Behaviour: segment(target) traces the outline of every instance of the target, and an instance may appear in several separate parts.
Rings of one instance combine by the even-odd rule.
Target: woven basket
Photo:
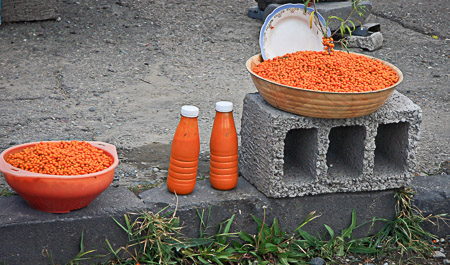
[[[395,70],[400,80],[393,86],[380,90],[368,92],[343,93],[333,92],[327,92],[304,89],[282,85],[256,75],[252,70],[256,66],[263,61],[261,54],[259,54],[247,59],[246,66],[257,89],[264,99],[271,105],[276,108],[292,113],[310,117],[339,119],[340,118],[350,118],[362,116],[370,114],[379,109],[392,94],[397,86],[403,81],[403,74],[398,68],[391,64],[378,59],[376,59]],[[360,55],[375,59],[376,58],[360,54]]]

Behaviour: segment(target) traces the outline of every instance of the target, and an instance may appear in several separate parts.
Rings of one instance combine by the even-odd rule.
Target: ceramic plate
[[[320,23],[315,16],[312,25],[310,29],[310,15],[313,9],[308,7],[305,13],[303,4],[286,4],[278,7],[267,17],[261,29],[259,41],[262,56],[264,60],[271,59],[275,57],[298,51],[304,51],[308,50],[315,51],[323,51],[322,38],[323,34],[319,27],[325,28],[325,19],[319,14]],[[327,28],[327,35],[330,36],[330,30]]]

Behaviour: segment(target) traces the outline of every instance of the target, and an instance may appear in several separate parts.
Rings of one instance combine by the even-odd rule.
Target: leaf
[[[207,261],[200,256],[198,256],[198,260],[200,261],[204,264],[209,264],[211,263]]]
[[[334,230],[333,232],[332,228],[325,224],[326,225],[324,225],[328,232],[331,238],[335,237],[334,236]]]
[[[304,12],[307,12],[307,8],[310,2],[310,0],[307,0],[304,4]]]
[[[315,211],[313,211],[309,213],[301,223],[294,231],[294,233],[298,230],[299,230],[305,225],[311,221],[321,216],[319,215],[315,215]]]
[[[259,236],[259,241],[262,237],[263,240],[267,240],[271,234],[271,229],[264,224],[263,223],[263,228],[260,235]]]
[[[344,244],[340,245],[338,251],[336,255],[339,256],[344,256],[345,254],[344,249],[344,245],[342,245]]]
[[[206,226],[204,222],[204,210],[203,208],[201,214],[200,211],[197,209],[196,209],[198,216],[200,220],[199,235],[201,237],[203,237],[203,229],[201,228],[206,227]]]
[[[348,20],[349,23],[352,24],[353,30],[352,30],[353,32],[356,28],[356,27],[353,21],[352,20]]]
[[[268,252],[277,252],[278,250],[277,246],[271,243],[266,243],[264,246],[264,247],[267,253]]]
[[[315,245],[316,245],[317,238],[311,235],[305,231],[300,229],[299,228],[298,232],[302,238],[304,238],[309,244],[314,246]]]
[[[274,218],[274,221],[272,225],[272,229],[274,233],[274,236],[279,237],[281,234],[279,223],[277,218]]]
[[[241,230],[238,234],[239,238],[251,244],[254,244],[255,242],[254,238],[247,233],[242,231]]]
[[[344,19],[341,18],[336,16],[329,16],[328,19],[336,19],[342,22],[344,22]]]
[[[350,36],[352,35],[352,31],[348,25],[345,25],[346,28]]]
[[[257,224],[259,226],[257,227],[258,231],[261,229],[262,223],[261,219],[260,219],[257,217],[253,215],[252,216],[252,217]]]
[[[170,244],[177,249],[176,250],[176,251],[180,251],[180,249],[184,249],[194,247],[202,246],[210,244],[214,242],[214,240],[210,238],[193,238],[195,239],[190,239],[184,242],[166,239],[166,242]]]
[[[289,263],[288,264],[288,259],[286,257],[282,257],[281,259],[280,257],[280,263],[284,265],[288,265]]]
[[[347,228],[343,230],[342,234],[343,238],[350,238],[354,229],[356,226],[356,213],[355,209],[353,209],[352,214],[352,218],[351,225]]]
[[[217,263],[215,264],[223,265],[223,263],[216,257],[211,258]]]
[[[340,41],[341,46],[342,46],[347,53],[349,53],[349,49],[348,48],[347,43],[344,39],[343,41]]]
[[[348,250],[351,252],[354,253],[371,254],[379,252],[374,248],[363,247],[359,246],[361,247],[352,247]]]
[[[107,243],[108,249],[117,259],[120,259],[117,254],[120,250],[121,249],[119,249],[115,251],[112,247],[109,241],[107,240],[109,239],[105,239],[106,243]]]
[[[236,215],[232,215],[225,223],[226,223],[225,228],[224,228],[222,233],[218,235],[217,234],[217,239],[218,243],[224,244],[226,241],[227,235],[229,235],[229,231],[235,216]]]
[[[238,242],[233,240],[232,242],[233,248],[237,250],[238,249],[242,248],[242,244]]]
[[[310,17],[310,28],[312,28],[312,24],[314,16],[315,10],[311,12]]]
[[[83,241],[84,237],[84,232],[83,230],[81,234],[80,247],[80,253],[83,252],[84,252],[84,239]]]
[[[229,233],[230,228],[235,216],[234,213],[229,220],[228,220],[224,230],[223,233]]]
[[[126,228],[119,222],[114,218],[112,218],[118,226],[122,228],[129,236],[132,236],[132,231]],[[127,220],[127,215],[124,215],[125,220]]]

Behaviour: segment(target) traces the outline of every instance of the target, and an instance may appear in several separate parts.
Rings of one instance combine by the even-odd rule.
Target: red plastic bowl
[[[15,167],[6,162],[5,159],[8,155],[19,152],[26,148],[32,147],[40,142],[35,142],[15,146],[7,149],[0,154],[0,171],[3,172],[6,181],[31,207],[42,211],[54,213],[66,213],[70,211],[82,208],[88,205],[110,185],[114,177],[114,171],[118,164],[118,158],[115,146],[108,143],[87,141],[93,146],[102,150],[113,159],[113,164],[108,168],[104,170],[90,174],[69,176],[40,174],[23,170]]]

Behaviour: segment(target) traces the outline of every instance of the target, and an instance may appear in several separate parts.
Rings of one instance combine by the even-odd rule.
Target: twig
[[[143,79],[139,78],[139,80],[148,84],[153,84],[149,81],[147,81]]]

